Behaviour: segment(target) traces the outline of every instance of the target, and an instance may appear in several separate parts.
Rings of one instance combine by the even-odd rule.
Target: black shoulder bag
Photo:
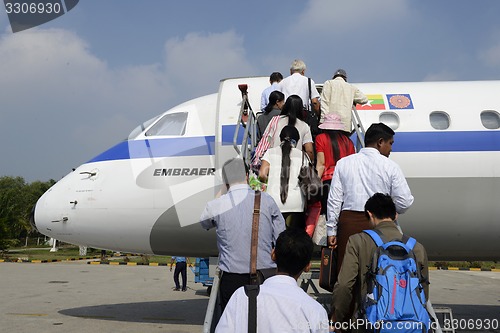
[[[313,139],[314,140],[316,136],[320,133],[320,130],[318,126],[319,124],[319,119],[316,113],[312,108],[312,102],[311,95],[312,97],[311,88],[311,78],[308,78],[309,99],[308,104],[311,107],[307,107],[309,108],[303,110],[303,120],[309,125]]]

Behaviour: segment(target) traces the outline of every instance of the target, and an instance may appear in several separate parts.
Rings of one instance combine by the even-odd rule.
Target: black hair
[[[382,139],[385,141],[392,139],[395,133],[390,127],[382,123],[377,123],[371,125],[366,132],[364,142],[365,140],[365,146],[370,146],[374,145],[379,141],[377,140]]]
[[[281,112],[281,115],[285,115],[288,116],[289,122],[288,120],[288,125],[295,126],[296,120],[298,118],[302,120],[302,111],[304,107],[302,99],[297,95],[290,95],[286,100]]]
[[[283,75],[279,72],[273,72],[270,76],[270,81],[273,82],[281,82],[279,81],[283,80]]]
[[[375,193],[372,197],[369,198],[365,204],[364,210],[365,216],[369,219],[368,211],[372,213],[375,217],[381,220],[389,218],[395,221],[396,217],[396,208],[394,203],[390,195],[386,194],[379,193]]]
[[[348,133],[340,130],[323,130],[323,133],[327,134],[329,136],[331,143],[332,155],[336,164],[339,161],[340,157],[340,148],[338,144],[340,140],[340,138],[344,136],[348,136]],[[349,143],[344,140],[341,141],[344,142],[345,150],[346,152],[348,149],[348,144]]]
[[[299,133],[297,129],[293,126],[287,125],[281,130],[280,135],[281,147],[282,153],[282,157],[280,177],[280,198],[283,205],[286,201],[288,196],[288,184],[290,176],[290,166],[291,162],[290,155],[291,151],[294,146],[292,144],[292,140],[296,143],[299,139]]]
[[[276,242],[275,250],[275,259],[279,273],[286,273],[292,276],[296,276],[301,273],[304,268],[308,265],[311,260],[314,246],[310,236],[303,229],[297,228],[292,228],[284,231],[280,234]]]
[[[264,111],[266,114],[272,111],[276,103],[284,100],[284,94],[281,92],[276,90],[272,92],[271,92],[269,96],[269,102],[266,106],[264,110]]]
[[[230,185],[236,183],[246,181],[246,177],[248,173],[248,167],[241,158],[232,158],[224,163],[222,169],[222,176],[223,180],[226,185]]]

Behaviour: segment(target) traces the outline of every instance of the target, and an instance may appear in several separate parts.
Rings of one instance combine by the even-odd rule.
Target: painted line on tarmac
[[[7,315],[22,316],[29,316],[36,317],[47,316],[48,314],[29,313],[6,313]]]
[[[459,271],[475,271],[494,272],[500,272],[500,269],[492,268],[494,269],[486,268],[474,268],[456,267],[429,267],[429,270],[440,270]]]
[[[88,262],[88,264],[93,265],[111,265],[116,266],[120,265],[129,266],[169,266],[169,264],[165,263],[155,263],[157,262],[149,263],[126,262],[116,261],[103,262],[99,261],[94,261],[92,262]]]
[[[94,257],[82,257],[78,258],[62,259],[58,259],[40,260],[34,259],[30,260],[24,259],[0,259],[0,263],[4,262],[17,263],[47,263],[62,262],[77,261],[86,260],[99,259],[100,257],[101,256],[98,256]]]

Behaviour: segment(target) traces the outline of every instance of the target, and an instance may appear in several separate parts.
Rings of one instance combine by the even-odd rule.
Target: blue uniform
[[[182,257],[174,256],[173,255],[172,260],[176,262],[176,268],[175,266],[174,276],[175,290],[180,290],[179,275],[183,276],[182,277],[182,291],[186,291],[187,287],[187,268],[186,257]]]

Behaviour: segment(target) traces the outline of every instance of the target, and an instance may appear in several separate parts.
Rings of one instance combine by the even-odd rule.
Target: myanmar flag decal
[[[386,109],[384,101],[383,96],[379,94],[375,94],[377,95],[366,95],[368,99],[368,103],[363,105],[357,104],[356,107],[357,110],[384,110]]]

